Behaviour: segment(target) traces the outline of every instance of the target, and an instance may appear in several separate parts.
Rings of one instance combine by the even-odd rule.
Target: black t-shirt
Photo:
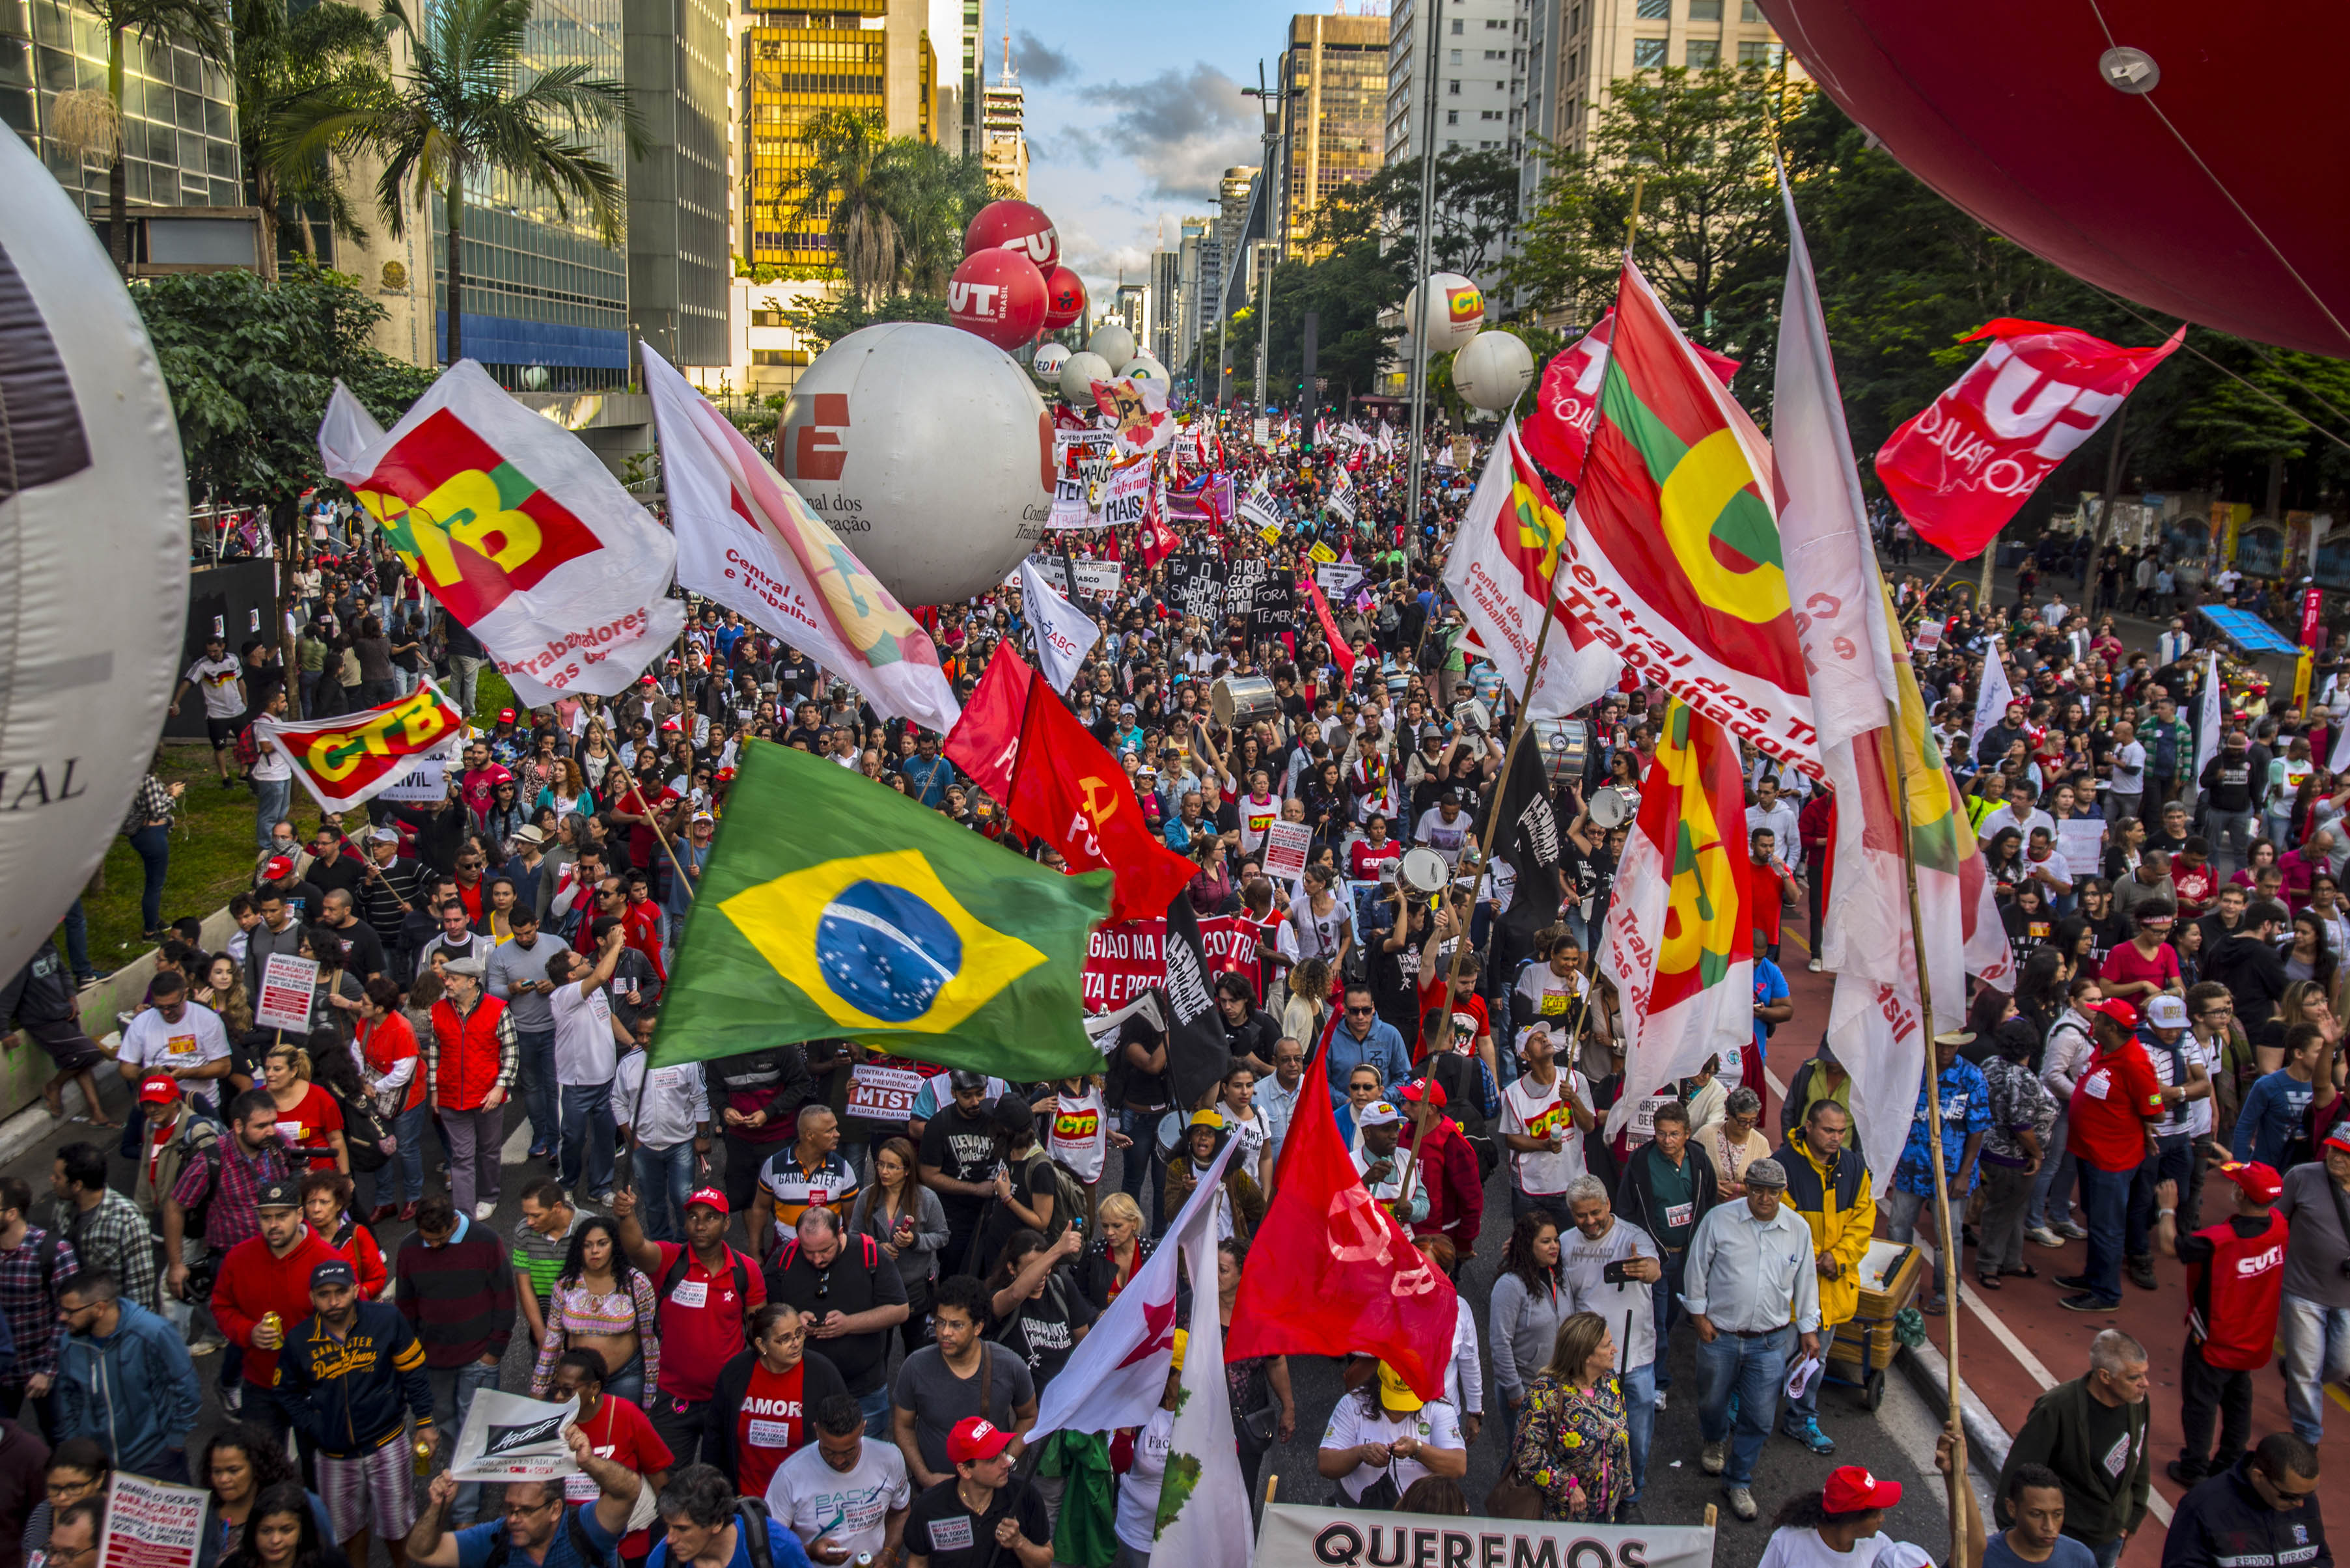
[[[997,1523],[1007,1517],[1014,1519],[1023,1537],[1039,1545],[1052,1541],[1052,1523],[1040,1497],[1029,1484],[1014,1477],[993,1493],[984,1514],[974,1516],[961,1500],[958,1480],[951,1479],[919,1494],[911,1505],[903,1539],[908,1553],[926,1558],[930,1568],[998,1568],[1001,1559],[1010,1556],[995,1541]]]
[[[976,1116],[965,1117],[959,1105],[952,1105],[927,1121],[918,1158],[920,1165],[935,1168],[951,1179],[970,1183],[988,1181],[999,1161],[989,1108],[983,1106]],[[940,1199],[951,1223],[960,1230],[976,1219],[986,1199],[942,1191]],[[962,1260],[948,1261],[958,1267]]]
[[[348,928],[328,927],[333,935],[346,944],[346,970],[362,978],[387,971],[381,940],[374,930],[362,920],[355,920]]]
[[[1024,1357],[1032,1376],[1039,1389],[1059,1372],[1075,1348],[1077,1332],[1095,1322],[1099,1314],[1078,1290],[1065,1265],[1053,1269],[1040,1295],[1016,1303],[1009,1317],[996,1320],[991,1332],[997,1343]]]
[[[766,1300],[788,1303],[818,1319],[830,1311],[851,1316],[881,1305],[906,1303],[908,1298],[899,1272],[870,1236],[845,1236],[840,1252],[828,1266],[817,1268],[793,1241],[779,1249],[764,1272]],[[837,1369],[851,1394],[862,1396],[880,1387],[886,1378],[889,1341],[896,1332],[893,1326],[809,1342]],[[873,1247],[875,1261],[869,1268],[863,1261],[866,1247]],[[776,1267],[786,1248],[792,1254],[789,1268]]]
[[[1013,1198],[1033,1213],[1039,1210],[1038,1195],[1055,1196],[1055,1187],[1050,1160],[1033,1152],[1026,1158],[1014,1157],[1006,1162]],[[993,1268],[1003,1246],[1016,1231],[1028,1228],[1009,1205],[996,1199],[986,1199],[978,1264],[982,1272]],[[1065,1225],[1068,1217],[1056,1212],[1052,1216],[1056,1227]]]

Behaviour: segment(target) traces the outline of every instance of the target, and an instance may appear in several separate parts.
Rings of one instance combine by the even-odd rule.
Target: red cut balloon
[[[1080,277],[1066,265],[1055,265],[1047,274],[1047,299],[1045,324],[1047,330],[1055,330],[1077,322],[1084,315],[1087,300],[1087,290]]]
[[[1047,290],[1043,274],[1021,254],[1008,250],[985,250],[968,255],[953,273],[947,294],[951,324],[1009,351],[1035,338],[1044,327]]]
[[[1057,234],[1051,220],[1041,209],[1025,202],[1007,199],[992,202],[979,211],[967,228],[964,244],[966,257],[986,249],[1012,249],[1024,256],[1048,275],[1059,259]]]
[[[2155,309],[2259,340],[2330,356],[2350,356],[2350,139],[2338,134],[2329,98],[2282,84],[2280,47],[2303,62],[2340,57],[2350,45],[2350,7],[2303,0],[2280,6],[2212,5],[2205,0],[2144,0],[2104,13],[2116,28],[2108,39],[2095,6],[2036,0],[1981,0],[1932,5],[1915,0],[1762,0],[1762,10],[1818,85],[1911,172],[1980,221],[2074,275]]]

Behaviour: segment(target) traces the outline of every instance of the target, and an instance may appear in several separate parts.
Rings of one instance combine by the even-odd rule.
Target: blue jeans
[[[450,694],[456,699],[461,711],[469,717],[473,713],[480,673],[487,661],[483,657],[451,654],[449,659],[453,688]]]
[[[614,1184],[616,1126],[610,1103],[611,1084],[563,1085],[560,1089],[562,1114],[561,1177],[566,1189],[592,1195],[608,1192]],[[582,1188],[583,1145],[586,1185]]]
[[[558,1148],[561,1136],[554,1053],[554,1033],[551,1028],[544,1031],[517,1030],[517,1073],[524,1104],[531,1124],[530,1153],[540,1158]]]
[[[77,898],[66,911],[62,923],[65,938],[65,948],[70,971],[77,985],[88,983],[96,974],[88,954],[86,915],[81,898]]]
[[[2041,1170],[2036,1174],[2026,1214],[2026,1229],[2038,1229],[2053,1220],[2070,1218],[2075,1164],[2067,1149],[2068,1120],[2065,1111],[2060,1107],[2045,1147]],[[2052,1203],[2056,1212],[2049,1213]]]
[[[395,1203],[404,1205],[419,1202],[423,1195],[423,1146],[430,1115],[427,1106],[421,1104],[393,1117],[390,1126],[399,1146],[392,1158],[373,1176],[373,1201],[378,1206]]]
[[[2278,1325],[2286,1407],[2295,1434],[2314,1445],[2323,1437],[2324,1384],[2350,1380],[2350,1309],[2334,1308],[2287,1293],[2282,1297]]]
[[[648,1240],[683,1241],[682,1212],[692,1188],[695,1162],[693,1145],[690,1140],[662,1150],[638,1146],[631,1151],[640,1228]]]
[[[857,1397],[858,1407],[866,1420],[866,1438],[879,1441],[885,1439],[889,1431],[893,1418],[890,1387],[885,1379],[883,1386],[869,1393]]]
[[[1701,1438],[1708,1444],[1731,1440],[1731,1450],[1721,1480],[1725,1487],[1746,1487],[1752,1482],[1755,1462],[1772,1430],[1792,1348],[1796,1343],[1795,1330],[1790,1325],[1752,1339],[1721,1331],[1711,1343],[1700,1341],[1697,1347],[1698,1370],[1703,1385],[1700,1415]],[[1728,1405],[1735,1394],[1740,1405],[1733,1433]]]
[[[1651,1364],[1629,1369],[1619,1376],[1619,1386],[1626,1401],[1632,1469],[1632,1498],[1636,1500],[1645,1486],[1645,1477],[1656,1417],[1655,1400],[1657,1365]]]
[[[2136,1170],[2105,1171],[2083,1160],[2078,1167],[2086,1213],[2086,1263],[2084,1271],[2090,1293],[2110,1305],[2120,1301],[2120,1276],[2129,1196]]]
[[[290,803],[292,781],[290,777],[277,780],[255,779],[253,783],[256,793],[255,817],[255,840],[257,849],[268,849],[271,846],[272,829],[276,822],[286,819]]]
[[[1663,1276],[1652,1290],[1657,1352],[1653,1370],[1653,1386],[1660,1393],[1669,1388],[1671,1378],[1669,1367],[1669,1332],[1676,1322],[1685,1314],[1679,1301],[1685,1283],[1686,1249],[1662,1251]]]
[[[1808,1382],[1802,1396],[1790,1401],[1787,1415],[1791,1420],[1816,1420],[1820,1391],[1827,1377],[1826,1361],[1836,1334],[1836,1325],[1823,1324],[1819,1332],[1819,1354],[1824,1366]],[[1859,1330],[1865,1342],[1866,1332]]]
[[[499,1367],[483,1365],[477,1358],[458,1368],[426,1368],[432,1396],[434,1425],[442,1432],[453,1434],[461,1429],[475,1391],[498,1387]],[[461,1483],[454,1498],[451,1522],[458,1527],[468,1524],[482,1517],[483,1482]]]
[[[144,866],[144,882],[140,904],[142,933],[158,930],[161,924],[161,899],[168,868],[170,839],[168,826],[144,826],[129,835],[129,841]]]

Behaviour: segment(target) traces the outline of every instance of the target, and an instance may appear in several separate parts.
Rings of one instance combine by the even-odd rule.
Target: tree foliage
[[[890,137],[878,113],[833,108],[809,117],[801,134],[813,157],[786,187],[786,228],[822,227],[830,239],[845,282],[868,307],[889,295],[910,292],[942,296],[962,254],[962,239],[972,216],[995,195],[981,161],[912,136]]]
[[[247,270],[169,275],[142,281],[132,290],[173,402],[192,494],[211,491],[224,501],[286,505],[321,481],[315,435],[336,379],[342,380],[379,421],[390,426],[431,386],[434,373],[395,359],[371,346],[369,329],[386,314],[354,278],[302,261],[272,283]]]
[[[320,149],[296,153],[286,145],[286,112],[303,99],[338,99],[351,107],[378,98],[390,88],[385,68],[390,19],[338,0],[321,0],[296,11],[287,0],[234,0],[235,57],[231,70],[246,200],[261,212],[264,254],[276,256],[281,228],[290,226],[293,247],[298,254],[315,255],[303,208],[320,209],[338,236],[361,243],[367,236],[333,156]]]

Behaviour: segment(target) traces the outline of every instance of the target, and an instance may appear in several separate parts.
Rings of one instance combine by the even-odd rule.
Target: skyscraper
[[[981,157],[992,183],[1015,199],[1025,200],[1027,192],[1028,151],[1024,137],[1024,93],[1011,65],[1009,35],[1003,39],[1003,63],[1000,78],[983,88]]]
[[[628,313],[634,333],[673,364],[694,368],[723,366],[729,360],[728,308],[733,271],[728,214],[728,47],[724,0],[622,0],[627,80],[631,102],[651,146],[629,170]]]
[[[1574,5],[1576,0],[1441,0],[1438,41],[1436,145],[1440,152],[1492,151],[1514,158],[1520,150],[1523,126],[1528,5]],[[1398,0],[1389,18],[1384,156],[1388,163],[1417,158],[1425,127],[1428,64],[1422,47],[1432,0]],[[1670,0],[1622,0],[1625,5],[1667,3]],[[1611,0],[1584,0],[1587,4],[1607,5]]]
[[[1284,255],[1311,261],[1327,254],[1327,247],[1307,244],[1319,204],[1339,185],[1367,180],[1382,163],[1388,27],[1387,17],[1315,14],[1292,16],[1288,48],[1281,58],[1281,81],[1288,90],[1281,109],[1279,207],[1274,231],[1283,240]]]
[[[1151,258],[1149,296],[1152,307],[1149,339],[1145,350],[1171,371],[1180,360],[1180,344],[1188,329],[1180,306],[1182,296],[1181,251],[1162,249],[1154,252]]]

